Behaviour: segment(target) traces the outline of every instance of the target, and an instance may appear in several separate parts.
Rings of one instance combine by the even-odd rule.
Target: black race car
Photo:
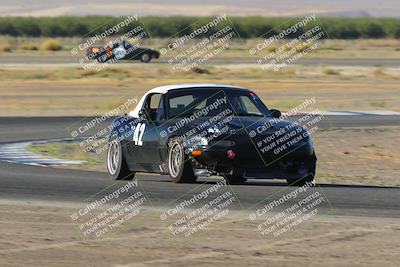
[[[132,112],[127,115],[117,118],[112,122],[110,142],[107,154],[107,167],[109,175],[115,179],[133,179],[135,172],[157,173],[168,175],[174,183],[194,183],[199,176],[221,175],[231,184],[243,183],[249,178],[273,178],[286,179],[289,184],[298,185],[313,181],[316,167],[316,157],[309,134],[305,128],[299,124],[279,119],[282,115],[278,110],[268,109],[254,92],[243,88],[225,85],[203,84],[165,86],[155,88],[146,93]]]
[[[100,63],[106,62],[110,60],[139,60],[143,62],[150,62],[154,58],[159,58],[160,54],[158,51],[148,48],[140,47],[132,44],[125,40],[120,42],[114,42],[109,45],[105,47],[89,47],[86,53],[88,60],[96,60]]]

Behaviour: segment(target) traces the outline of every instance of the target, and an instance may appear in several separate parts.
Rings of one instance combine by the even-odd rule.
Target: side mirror
[[[270,109],[270,111],[273,117],[276,118],[280,118],[282,114],[281,113],[279,110],[275,109]]]

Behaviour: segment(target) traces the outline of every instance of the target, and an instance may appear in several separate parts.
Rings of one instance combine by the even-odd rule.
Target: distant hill
[[[224,13],[234,16],[247,16],[251,15],[268,16],[299,16],[313,12],[325,17],[327,16],[338,17],[400,17],[400,0],[339,0],[329,1],[307,0],[206,0],[199,1],[195,0],[90,0],[0,0],[0,16],[56,16],[67,15],[71,16],[100,15],[109,15],[116,16],[120,15],[137,14],[144,16],[153,15],[162,16],[179,15],[202,16]]]

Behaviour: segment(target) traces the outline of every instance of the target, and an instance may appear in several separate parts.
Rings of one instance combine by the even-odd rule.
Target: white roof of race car
[[[146,95],[149,93],[163,93],[167,91],[180,89],[193,88],[208,88],[212,87],[216,88],[221,87],[225,87],[234,88],[243,89],[245,88],[230,85],[220,84],[176,84],[174,85],[169,85],[157,87],[150,90],[146,93]]]
[[[155,93],[165,93],[172,90],[186,89],[189,88],[219,88],[223,87],[224,88],[229,88],[244,89],[246,88],[229,85],[221,84],[176,84],[174,85],[169,85],[157,87],[152,89],[145,93],[141,99],[138,103],[134,110],[129,113],[130,116],[137,118],[139,117],[139,111],[140,111],[147,96],[147,95]]]

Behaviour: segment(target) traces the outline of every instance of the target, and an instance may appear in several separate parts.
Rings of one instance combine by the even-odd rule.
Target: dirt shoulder
[[[196,235],[188,239],[174,237],[162,223],[156,211],[148,210],[106,236],[92,240],[83,238],[70,219],[70,208],[57,206],[38,205],[33,203],[1,203],[0,208],[0,265],[5,267],[18,266],[174,266],[246,266],[284,266],[344,266],[397,266],[400,256],[398,241],[400,237],[400,221],[387,219],[332,217],[322,217],[316,216],[275,240],[266,240],[255,231],[257,221],[250,222],[243,214],[233,214],[206,228]]]
[[[340,184],[374,185],[379,186],[400,186],[400,183],[397,175],[400,171],[400,156],[397,148],[400,141],[399,131],[400,127],[381,127],[363,128],[347,128],[324,130],[320,130],[313,138],[318,158],[318,167],[316,180],[321,183]]]

